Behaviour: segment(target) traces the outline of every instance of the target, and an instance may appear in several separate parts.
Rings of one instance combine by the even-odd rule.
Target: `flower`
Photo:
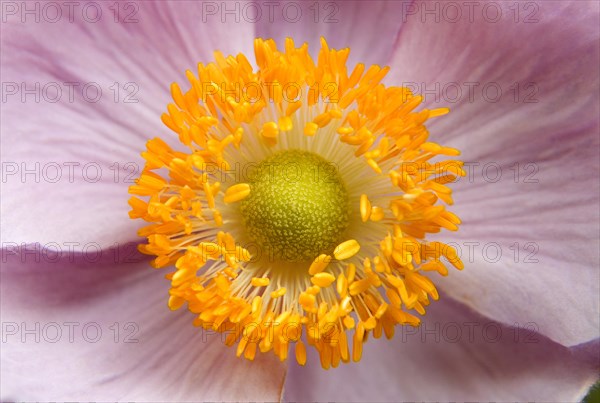
[[[341,361],[360,360],[366,335],[393,337],[395,324],[419,325],[419,319],[407,311],[413,309],[423,315],[430,298],[440,298],[427,272],[449,273],[442,258],[461,270],[464,266],[453,249],[444,243],[425,241],[426,234],[458,229],[459,218],[437,202],[452,204],[451,190],[445,185],[465,175],[461,161],[450,159],[460,152],[428,141],[425,120],[449,112],[444,108],[413,112],[423,99],[405,88],[380,85],[388,69],[360,64],[348,70],[345,64],[350,49],[330,50],[324,38],[315,64],[305,44],[299,48],[287,37],[284,51],[279,51],[274,41],[257,39],[254,44],[259,71],[255,72],[245,55],[229,56],[216,52],[216,63],[198,65],[198,77],[189,70],[185,71],[191,87],[184,93],[175,82],[171,87],[173,101],[161,118],[189,150],[179,151],[158,138],[151,139],[142,155],[147,163],[130,193],[150,199],[130,198],[131,216],[151,222],[138,232],[149,241],[139,251],[155,256],[154,267],[176,266],[176,270],[167,276],[171,281],[169,307],[174,310],[187,303],[190,311],[196,314],[195,325],[227,334],[226,344],[238,343],[237,355],[253,360],[257,352],[273,351],[283,362],[293,344],[297,360],[303,366],[307,360],[303,336],[318,350],[323,368],[337,367]],[[154,172],[167,169],[166,178]],[[350,348],[348,331],[354,334]]]
[[[302,25],[281,19],[269,23],[267,9],[256,23],[236,23],[233,15],[223,23],[218,11],[193,3],[143,3],[116,11],[99,2],[103,17],[95,23],[85,20],[77,7],[71,23],[65,10],[61,21],[35,23],[35,14],[23,15],[12,2],[3,2],[2,48],[12,55],[3,59],[2,152],[3,169],[2,220],[2,398],[69,400],[278,400],[285,379],[286,400],[490,400],[577,400],[597,377],[598,313],[598,220],[597,173],[598,117],[598,6],[594,3],[483,3],[462,9],[459,19],[445,3],[358,2],[319,4],[319,23],[312,22],[315,9],[304,8]],[[287,37],[314,45],[322,35],[336,48],[352,47],[349,63],[390,65],[386,86],[408,84],[425,96],[425,109],[444,107],[455,94],[448,92],[436,103],[436,83],[450,91],[456,83],[464,95],[449,104],[453,112],[427,125],[439,141],[462,150],[468,176],[453,185],[457,214],[463,221],[461,229],[443,242],[460,244],[466,268],[460,273],[436,280],[444,300],[431,305],[417,334],[402,333],[389,342],[368,341],[361,361],[324,372],[310,348],[305,368],[291,363],[288,371],[273,357],[259,354],[253,362],[237,359],[216,337],[189,326],[189,316],[169,312],[164,303],[165,282],[131,251],[135,222],[126,219],[126,175],[136,176],[135,165],[126,165],[151,135],[173,139],[157,120],[170,96],[165,85],[199,60],[210,61],[215,48],[227,54],[252,54],[252,37],[272,38],[279,44]],[[498,261],[482,254],[482,246],[497,244],[503,253]],[[456,323],[463,332],[459,339],[435,328],[450,330]],[[52,183],[54,162],[62,168],[62,178]],[[502,178],[492,184],[492,170],[502,167]],[[58,102],[51,102],[58,86],[64,91]],[[45,19],[53,7],[38,5]],[[494,102],[498,86],[508,95]],[[502,338],[481,331],[501,329]],[[526,323],[537,325],[537,332],[527,333]],[[35,83],[40,83],[40,102],[36,102]],[[97,87],[103,90],[100,100],[93,103]],[[85,4],[89,21],[95,6]],[[531,252],[538,263],[523,262]],[[102,337],[94,343],[97,328],[102,329]],[[124,23],[124,19],[138,18],[138,23]]]

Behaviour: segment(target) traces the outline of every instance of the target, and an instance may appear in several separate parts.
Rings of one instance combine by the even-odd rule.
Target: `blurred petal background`
[[[0,396],[1,400],[132,400],[136,401],[273,400],[401,401],[406,400],[580,400],[598,378],[599,364],[599,153],[599,11],[597,2],[409,2],[395,1],[253,2],[78,2],[76,6],[58,2],[4,2],[2,6],[2,100],[1,139],[2,179],[1,228],[2,250],[1,292],[2,338]],[[229,54],[245,53],[252,61],[254,37],[274,38],[280,46],[286,36],[317,50],[320,35],[334,48],[351,47],[349,66],[359,62],[392,66],[386,84],[408,86],[425,96],[425,104],[451,108],[452,113],[429,124],[432,139],[462,150],[470,175],[455,184],[455,210],[464,221],[460,231],[443,240],[455,243],[467,268],[437,281],[443,297],[431,306],[420,329],[399,329],[393,341],[369,340],[362,361],[324,372],[313,355],[305,368],[261,355],[254,363],[235,358],[234,351],[222,345],[219,335],[204,334],[192,326],[192,314],[170,312],[166,306],[168,283],[135,250],[137,223],[128,219],[127,187],[143,165],[139,154],[148,139],[157,135],[175,145],[177,140],[159,120],[170,99],[170,82],[185,83],[184,71],[211,60],[214,49]]]

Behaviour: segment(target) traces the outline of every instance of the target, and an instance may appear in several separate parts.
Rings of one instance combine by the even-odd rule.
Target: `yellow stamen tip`
[[[317,123],[311,122],[310,122],[306,124],[304,130],[304,134],[307,136],[314,136],[316,133],[319,127]]]
[[[309,274],[314,275],[324,270],[330,262],[332,258],[331,256],[324,254],[322,254],[316,258],[312,263],[309,268]]]
[[[234,185],[227,189],[224,196],[224,203],[232,203],[243,200],[250,194],[251,190],[250,185],[244,183]]]
[[[336,247],[334,251],[334,255],[337,260],[345,260],[350,258],[356,255],[360,250],[360,244],[356,240],[352,239],[344,242],[340,244]]]
[[[364,222],[368,221],[369,218],[371,214],[371,204],[367,196],[368,195],[362,194],[360,198],[360,208],[361,220]]]
[[[326,287],[330,286],[335,280],[335,278],[332,274],[328,273],[321,272],[314,275],[311,279],[311,281],[313,284],[323,288]]]
[[[270,281],[268,278],[252,278],[251,283],[253,286],[258,287],[264,287],[269,285]]]
[[[296,344],[295,353],[297,361],[299,365],[304,366],[306,363],[306,348],[303,342],[299,340]]]
[[[264,137],[271,138],[276,138],[279,134],[279,129],[278,125],[274,122],[268,122],[263,125],[263,127],[261,133]]]

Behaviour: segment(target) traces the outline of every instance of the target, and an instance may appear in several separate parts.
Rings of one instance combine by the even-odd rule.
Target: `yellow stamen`
[[[311,279],[311,281],[313,284],[323,288],[328,287],[335,281],[335,277],[332,274],[328,273],[321,272],[314,275]]]
[[[310,123],[307,123],[304,129],[304,134],[307,136],[314,136],[316,133],[319,127],[316,123],[312,122],[308,122]]]
[[[301,340],[296,343],[296,346],[295,353],[298,364],[304,366],[306,362],[306,348],[303,342]]]
[[[276,123],[274,122],[268,122],[263,125],[263,128],[261,132],[262,135],[268,138],[275,138],[277,137],[279,133],[279,129]]]
[[[281,297],[286,294],[286,290],[287,291],[285,287],[282,287],[271,293],[271,298],[277,298]]]
[[[363,194],[360,199],[360,212],[362,221],[365,222],[368,220],[371,214],[371,204],[369,200],[368,199],[367,195]]]
[[[308,270],[309,274],[314,275],[323,271],[331,261],[332,257],[324,254],[322,254],[319,256],[313,261]]]
[[[337,260],[345,260],[350,258],[358,253],[360,249],[360,245],[357,241],[352,239],[344,242],[337,246],[334,251],[334,255]]]
[[[240,183],[242,184],[237,184],[231,187],[225,192],[224,201],[226,203],[231,203],[236,202],[242,200],[247,197],[250,193],[250,186],[245,183]]]
[[[252,278],[251,283],[253,286],[258,287],[264,287],[269,285],[270,281],[268,278]]]

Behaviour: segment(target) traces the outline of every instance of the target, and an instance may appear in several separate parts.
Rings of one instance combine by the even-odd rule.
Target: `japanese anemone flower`
[[[59,3],[40,3],[25,12],[23,3],[3,2],[2,185],[2,342],[0,398],[4,400],[135,400],[139,401],[270,400],[396,401],[409,400],[580,400],[598,376],[598,200],[599,12],[597,3],[471,3],[396,2],[282,3],[303,9],[305,20],[297,24],[276,15],[237,19],[212,2],[83,3],[61,17],[50,13]],[[221,82],[264,83],[271,79],[301,84],[282,103],[276,90],[264,104],[238,102],[220,87]],[[245,321],[268,317],[280,323],[302,323],[303,340],[240,337]],[[304,172],[329,165],[327,180],[282,180],[282,170],[268,170],[269,165],[292,166]],[[339,98],[311,97],[308,87],[332,82]],[[339,344],[307,333],[325,323],[333,323]],[[138,231],[149,240],[139,248],[167,273],[168,282],[136,250]],[[251,243],[278,252],[276,260],[252,259]],[[148,227],[128,218],[127,189],[133,194],[130,216],[154,222]],[[253,176],[242,178],[235,165],[256,167]],[[259,3],[231,3],[239,11],[260,7]],[[461,270],[448,275],[441,256]],[[390,340],[371,340],[395,330]],[[342,361],[357,361],[324,371]],[[408,241],[412,249],[396,248]]]

